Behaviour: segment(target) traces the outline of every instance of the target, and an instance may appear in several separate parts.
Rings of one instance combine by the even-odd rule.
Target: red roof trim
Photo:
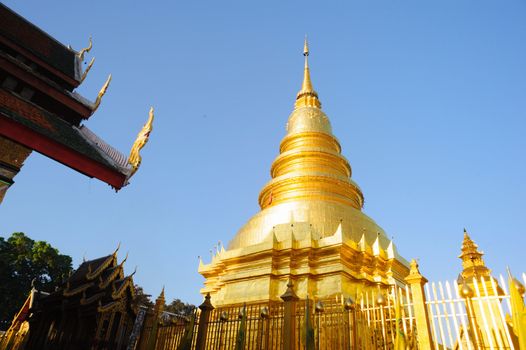
[[[36,132],[5,117],[0,116],[0,135],[19,143],[61,163],[87,176],[96,178],[112,186],[117,190],[121,189],[124,185],[126,180],[126,176],[111,169],[67,147]]]

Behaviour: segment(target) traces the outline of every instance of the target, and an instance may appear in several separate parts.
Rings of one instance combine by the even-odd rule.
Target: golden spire
[[[303,202],[307,200],[319,200],[340,203],[361,210],[364,200],[360,189],[351,179],[351,168],[348,161],[341,154],[341,146],[332,133],[329,119],[321,109],[321,104],[311,82],[308,59],[310,53],[307,40],[305,38],[303,53],[305,57],[304,79],[296,100],[295,107],[287,122],[287,136],[281,141],[280,154],[273,163],[271,170],[272,180],[260,191],[259,204],[262,209],[280,204],[284,202]]]
[[[490,276],[490,270],[486,267],[483,258],[482,260],[483,252],[478,250],[478,246],[470,237],[465,228],[464,231],[464,236],[461,249],[461,253],[459,257],[462,261],[463,270],[461,274],[464,279],[475,277],[485,276]]]
[[[302,107],[312,107],[321,108],[321,104],[319,100],[316,92],[313,88],[312,83],[310,76],[310,71],[308,63],[309,50],[308,45],[307,37],[305,37],[303,54],[305,58],[304,73],[304,77],[301,90],[298,92],[295,104],[295,109]]]

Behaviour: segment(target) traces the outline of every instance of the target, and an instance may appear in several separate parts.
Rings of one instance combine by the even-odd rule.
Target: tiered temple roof
[[[140,164],[139,151],[148,139],[153,119],[153,112],[138,138],[133,148],[129,158],[112,147],[83,125],[92,116],[99,106],[111,80],[111,75],[101,89],[93,103],[74,91],[82,83],[93,64],[93,58],[85,71],[81,70],[85,54],[91,50],[91,39],[88,47],[77,52],[71,48],[65,46],[2,4],[0,4],[0,93],[0,181],[4,187],[3,191],[13,183],[13,178],[18,172],[26,157],[34,150],[90,177],[94,177],[107,183],[117,190],[125,186]]]
[[[137,313],[134,303],[135,294],[133,278],[133,274],[126,276],[124,272],[124,261],[117,263],[117,250],[112,254],[96,259],[83,262],[71,275],[63,285],[51,294],[38,298],[37,303],[31,308],[30,327],[30,333],[28,343],[28,349],[35,349],[47,346],[54,348],[73,348],[78,345],[87,348],[91,345],[104,343],[112,348],[120,348],[125,345]],[[123,329],[127,332],[116,332]]]

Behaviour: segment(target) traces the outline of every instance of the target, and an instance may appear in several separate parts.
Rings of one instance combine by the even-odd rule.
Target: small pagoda
[[[70,47],[65,46],[31,23],[4,5],[0,4],[0,86],[0,203],[29,155],[34,151],[38,152],[87,176],[101,180],[117,190],[125,186],[140,165],[141,159],[139,152],[146,142],[152,129],[153,117],[153,110],[150,111],[150,117],[138,136],[128,158],[99,137],[83,124],[96,112],[111,81],[111,74],[93,102],[73,91],[81,85],[94,63],[93,58],[86,69],[81,69],[85,56],[92,48],[91,38],[88,47],[77,52]]]

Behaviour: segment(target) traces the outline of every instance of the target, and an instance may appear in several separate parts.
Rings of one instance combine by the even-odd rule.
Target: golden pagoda
[[[248,302],[278,300],[286,289],[289,281],[293,281],[295,293],[301,298],[322,298],[334,296],[355,297],[365,289],[376,289],[389,285],[404,284],[404,279],[409,273],[409,263],[399,255],[392,241],[388,239],[382,228],[362,212],[364,197],[360,188],[351,178],[352,171],[348,161],[341,153],[340,143],[333,134],[329,119],[321,108],[321,103],[312,84],[308,62],[309,50],[305,39],[304,50],[305,62],[303,82],[286,127],[287,132],[280,145],[280,152],[271,166],[271,179],[262,189],[259,196],[261,211],[252,217],[237,233],[226,249],[220,246],[209,264],[199,263],[199,271],[206,279],[200,293],[210,293],[214,305],[227,305]]]

